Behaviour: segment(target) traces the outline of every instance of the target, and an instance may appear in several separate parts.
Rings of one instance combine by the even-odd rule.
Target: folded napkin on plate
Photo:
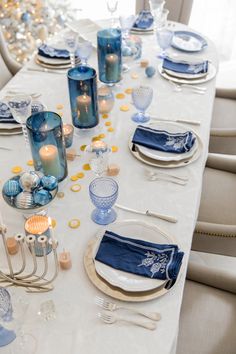
[[[149,29],[152,26],[153,22],[153,17],[150,11],[148,11],[144,10],[140,12],[133,26],[133,28],[145,29]]]
[[[191,150],[194,144],[196,137],[191,131],[189,131],[182,133],[170,133],[164,130],[158,130],[151,128],[139,125],[136,129],[131,143],[139,145],[152,149],[172,153],[184,153]]]
[[[141,240],[139,240],[121,236],[110,231],[106,231],[102,239],[98,250],[95,259],[116,269],[135,274],[146,277],[164,280],[175,280],[177,277],[181,266],[184,253],[180,251],[177,245],[171,244],[157,244]]]
[[[169,70],[180,73],[189,74],[193,75],[194,74],[207,73],[208,71],[208,62],[207,60],[199,62],[193,61],[195,62],[188,62],[180,60],[179,61],[176,59],[172,59],[168,57],[163,60],[162,68],[165,70]]]
[[[68,61],[70,57],[69,52],[69,51],[65,49],[56,49],[46,44],[42,44],[38,49],[38,54],[44,57],[49,58],[64,59],[68,59]]]

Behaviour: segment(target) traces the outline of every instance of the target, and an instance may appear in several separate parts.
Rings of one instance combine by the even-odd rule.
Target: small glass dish
[[[16,194],[11,196],[6,194],[6,187],[10,181],[14,181],[18,182],[23,174],[15,176],[5,182],[2,189],[2,195],[5,202],[11,207],[17,211],[23,214],[23,215],[27,220],[31,216],[36,214],[43,215],[47,215],[47,209],[54,199],[57,193],[58,189],[58,184],[52,189],[43,189],[41,183],[34,190],[30,191],[26,191],[21,188],[20,192]],[[49,197],[43,205],[37,203],[33,201],[33,193],[44,190],[43,191],[47,190]],[[16,199],[18,195],[23,193],[22,199],[19,203],[19,199]],[[40,179],[46,176],[41,175]],[[17,201],[18,202],[21,206],[17,205]],[[48,176],[49,178],[54,176]]]

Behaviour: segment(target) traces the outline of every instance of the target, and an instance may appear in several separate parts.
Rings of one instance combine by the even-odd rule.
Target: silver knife
[[[201,124],[200,121],[191,120],[181,119],[172,119],[166,118],[168,119],[162,118],[160,118],[151,116],[151,120],[155,121],[159,121],[172,122],[185,123],[195,125],[199,125]]]
[[[54,70],[45,68],[39,69],[41,68],[34,68],[28,67],[27,70],[28,71],[42,72],[47,73],[60,74],[64,74],[64,75],[68,72],[64,70],[65,71]]]
[[[130,208],[119,204],[115,204],[116,207],[120,209],[128,211],[139,214],[144,215],[155,217],[169,222],[176,223],[178,220],[175,218],[174,217],[162,214],[161,214],[147,210],[146,211],[142,211]]]

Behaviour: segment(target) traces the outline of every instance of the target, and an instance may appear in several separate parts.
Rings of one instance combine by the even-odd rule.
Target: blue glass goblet
[[[153,90],[151,87],[145,86],[140,86],[138,87],[133,89],[132,92],[132,98],[134,106],[140,111],[136,113],[132,116],[132,120],[137,123],[144,123],[150,120],[150,115],[146,113],[145,112],[151,103],[153,96]]]
[[[166,51],[166,49],[170,47],[173,38],[174,32],[165,28],[161,28],[156,31],[157,40],[159,45],[162,50],[161,54],[157,56],[160,58],[164,58],[167,56]]]
[[[95,205],[96,209],[92,212],[91,217],[94,222],[101,225],[106,225],[115,221],[117,216],[115,211],[112,207],[116,201],[118,194],[118,184],[113,179],[106,177],[100,177],[92,181],[89,186],[89,192],[92,203]]]
[[[12,320],[12,307],[10,295],[8,291],[4,288],[0,286],[0,321],[4,323],[4,322],[8,322]],[[16,337],[15,331],[9,330],[0,325],[0,347],[3,346],[7,345],[13,341]]]

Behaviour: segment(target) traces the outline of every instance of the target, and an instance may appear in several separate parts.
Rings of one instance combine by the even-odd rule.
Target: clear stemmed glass
[[[26,127],[26,122],[27,118],[31,115],[31,106],[32,100],[31,96],[23,95],[15,95],[17,96],[8,97],[6,98],[6,102],[10,109],[11,113],[13,117],[17,122],[21,124],[23,133],[25,139],[26,147],[29,148],[29,142],[28,135]]]
[[[134,106],[140,111],[136,113],[132,116],[132,120],[137,123],[144,123],[150,120],[150,115],[146,113],[145,112],[151,103],[153,96],[153,90],[151,87],[145,86],[140,86],[138,87],[133,89],[132,92],[132,98]]]
[[[115,221],[117,216],[115,211],[112,207],[116,201],[118,194],[118,185],[115,180],[108,177],[100,177],[92,181],[89,186],[89,192],[92,203],[95,205],[96,209],[92,212],[91,217],[94,222],[101,225],[106,225]]]
[[[69,52],[71,64],[72,69],[74,66],[75,68],[75,54],[77,49],[78,41],[78,33],[71,30],[68,30],[64,32],[63,37],[66,48]]]
[[[106,171],[108,167],[109,160],[109,156],[111,152],[111,150],[104,142],[100,141],[97,141],[87,146],[85,150],[85,154],[88,158],[91,169],[95,174],[96,176],[101,177]]]
[[[167,56],[166,51],[166,49],[170,47],[173,38],[174,32],[165,28],[161,28],[157,30],[156,34],[157,40],[159,45],[162,50],[161,54],[157,56],[160,58],[164,58]]]
[[[87,66],[87,62],[92,53],[93,49],[92,43],[89,41],[85,40],[78,43],[77,52],[81,60],[81,64]]]
[[[12,309],[11,298],[9,293],[7,289],[0,287],[0,323],[1,321],[0,328],[0,347],[10,344],[11,342],[15,340],[16,336],[15,332],[12,330],[7,329],[4,325],[11,321],[12,319]]]
[[[113,27],[115,22],[114,16],[112,15],[116,12],[118,5],[118,0],[108,0],[106,1],[107,5],[107,8],[111,15],[111,27]]]

